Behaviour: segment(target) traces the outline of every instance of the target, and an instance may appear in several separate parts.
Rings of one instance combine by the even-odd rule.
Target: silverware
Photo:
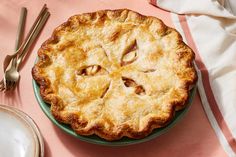
[[[26,39],[24,44],[21,45],[13,55],[7,55],[4,61],[4,71],[6,71],[6,69],[8,66],[11,60],[13,58],[20,54],[23,50],[24,49],[28,48],[26,49],[28,49],[32,43],[29,42],[30,38],[32,38],[33,32],[33,31],[36,27],[37,26],[40,19],[45,14],[47,10],[46,4],[44,4],[44,5],[35,21],[28,34],[27,35]],[[10,58],[10,56],[12,56],[12,58]]]
[[[27,9],[24,7],[22,8],[21,9],[20,18],[18,27],[17,32],[15,47],[15,53],[11,55],[7,55],[4,60],[4,62],[3,67],[4,73],[6,69],[9,64],[13,58],[15,58],[20,51],[19,47],[20,47],[21,42],[23,38],[24,31],[26,18],[27,13]]]
[[[16,62],[9,68],[11,69],[6,70],[4,77],[4,78],[6,85],[6,91],[9,90],[13,89],[16,85],[16,84],[18,81],[20,77],[19,71],[19,67],[22,62],[23,59],[28,51],[26,48],[25,50],[23,50]],[[40,28],[36,29],[35,36],[36,37],[37,35],[43,27],[42,27],[46,21],[49,15],[48,11],[47,14],[46,12],[42,19],[42,22],[38,23],[40,24]],[[29,42],[33,41],[34,40],[33,37],[31,41],[30,39]]]
[[[12,55],[7,55],[4,60],[3,67],[3,69],[4,73],[7,67],[10,63],[13,58],[12,64],[13,63],[15,59],[16,60],[17,53],[19,52],[18,50],[20,45],[23,38],[24,31],[25,25],[26,20],[27,10],[24,6],[23,8],[22,6],[20,14],[20,18],[18,26],[16,39],[15,48],[15,53]],[[1,91],[5,89],[4,82],[4,81],[3,78],[0,82],[0,91]]]
[[[13,89],[15,89],[14,88],[20,77],[19,70],[19,68],[25,56],[29,50],[35,40],[38,36],[50,15],[50,14],[47,10],[47,9],[46,5],[44,5],[33,25],[31,28],[30,32],[28,34],[26,39],[19,49],[18,48],[16,57],[13,58],[17,58],[17,60],[15,59],[12,60],[12,64],[10,66],[9,62],[8,65],[4,74],[4,78],[3,81],[4,85],[4,89],[1,89],[1,84],[0,86],[0,90],[4,90],[7,91]]]

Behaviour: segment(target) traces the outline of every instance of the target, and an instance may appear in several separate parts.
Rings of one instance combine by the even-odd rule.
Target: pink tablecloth
[[[146,0],[131,0],[128,2],[125,0],[97,0],[91,1],[85,0],[73,1],[59,0],[43,1],[5,0],[1,0],[0,7],[0,64],[6,55],[14,49],[15,36],[17,27],[20,9],[23,5],[28,8],[27,27],[27,31],[29,29],[42,6],[46,2],[51,13],[51,16],[36,44],[31,53],[29,54],[21,72],[21,79],[19,87],[12,93],[5,94],[0,92],[0,103],[17,107],[31,116],[37,123],[44,137],[46,153],[45,157],[58,157],[63,156],[68,157],[79,156],[83,157],[92,156],[99,156],[103,157],[108,156],[156,156],[174,156],[219,157],[227,156],[219,143],[213,130],[212,129],[204,112],[198,94],[195,98],[190,110],[181,122],[180,122],[167,133],[151,141],[144,143],[131,146],[119,147],[108,147],[95,145],[83,142],[65,133],[54,125],[51,122],[44,114],[40,108],[34,96],[32,85],[31,69],[37,55],[36,53],[42,42],[50,36],[54,28],[63,22],[69,17],[75,14],[103,9],[128,8],[139,12],[143,14],[155,16],[163,20],[168,25],[174,27],[169,13],[151,6]],[[3,73],[1,64],[0,76],[1,78]]]

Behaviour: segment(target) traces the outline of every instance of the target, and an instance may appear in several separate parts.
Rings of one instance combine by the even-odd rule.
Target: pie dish
[[[51,113],[50,107],[42,98],[40,94],[40,90],[38,85],[35,80],[32,81],[35,97],[40,107],[44,113],[52,123],[66,133],[82,141],[98,145],[111,146],[125,146],[137,144],[141,143],[146,142],[164,134],[167,132],[181,121],[185,116],[191,108],[192,103],[196,94],[196,92],[197,86],[194,86],[192,90],[191,88],[189,99],[187,100],[185,108],[181,110],[175,112],[175,115],[168,125],[164,127],[159,128],[155,129],[147,136],[143,138],[139,139],[124,137],[118,140],[113,141],[109,141],[99,137],[99,136],[95,135],[87,136],[80,135],[76,133],[75,132],[71,127],[71,126],[60,122],[55,119]]]
[[[40,94],[43,100],[51,105],[51,112],[55,119],[62,123],[69,124],[77,134],[86,136],[95,134],[102,138],[111,141],[120,139],[126,137],[138,139],[143,138],[151,133],[154,129],[166,126],[173,118],[176,111],[184,108],[189,96],[190,90],[198,79],[193,65],[194,55],[193,51],[182,41],[182,38],[178,32],[172,28],[167,27],[162,21],[154,17],[148,17],[127,9],[121,9],[119,10],[104,10],[91,13],[87,13],[70,17],[68,21],[56,28],[50,38],[44,42],[38,52],[38,60],[32,70],[33,77],[40,87]]]

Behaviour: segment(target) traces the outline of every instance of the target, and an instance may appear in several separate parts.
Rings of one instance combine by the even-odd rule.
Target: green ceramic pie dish
[[[119,140],[115,141],[108,141],[99,137],[95,135],[89,136],[82,136],[75,133],[70,126],[59,122],[55,119],[54,118],[50,111],[50,105],[44,102],[40,95],[39,87],[35,81],[33,79],[33,87],[36,98],[41,108],[48,118],[57,126],[67,133],[83,141],[91,143],[100,145],[113,146],[122,146],[136,144],[148,141],[157,137],[165,133],[182,119],[189,109],[191,105],[196,92],[196,87],[193,88],[190,92],[190,96],[187,102],[188,105],[187,105],[185,109],[181,110],[176,112],[175,116],[171,123],[170,123],[165,127],[156,129],[148,136],[144,138],[140,139],[133,139],[125,137]]]

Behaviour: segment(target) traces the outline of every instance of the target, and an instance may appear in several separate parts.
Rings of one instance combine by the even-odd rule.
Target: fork
[[[20,78],[19,70],[19,66],[20,66],[27,52],[27,51],[28,50],[24,49],[18,59],[17,62],[13,63],[10,68],[11,69],[6,70],[4,77],[4,81],[6,85],[6,91],[10,90],[15,88],[16,84]],[[35,33],[33,30],[33,34],[34,33],[32,37],[36,38],[36,37],[39,33],[43,27],[43,26],[46,22],[46,21],[48,18],[50,14],[48,13],[50,12],[46,12],[44,16],[42,17],[41,21],[38,26],[38,29],[35,29]],[[29,40],[31,41],[35,40],[33,39]]]
[[[16,88],[15,87],[17,82],[19,81],[20,77],[19,71],[19,67],[21,64],[30,47],[35,40],[42,29],[47,20],[50,15],[50,14],[45,8],[46,5],[45,4],[42,10],[45,10],[42,12],[41,10],[40,14],[36,20],[35,23],[31,29],[33,31],[30,31],[28,36],[24,43],[22,44],[23,46],[21,53],[16,61],[14,58],[11,65],[5,72],[3,81],[5,89],[2,89],[6,91]],[[1,84],[0,86],[0,90],[2,90],[1,88]],[[42,16],[44,17],[41,17]]]
[[[15,58],[19,52],[20,48],[19,48],[23,37],[25,24],[27,12],[27,9],[24,7],[21,8],[20,16],[19,25],[18,25],[16,41],[15,46],[15,53],[11,55],[7,55],[4,60],[3,65],[3,70],[5,73],[6,69],[11,61],[12,59],[12,64],[16,58]],[[3,78],[0,82],[0,91],[3,91],[5,89],[4,80]]]
[[[21,14],[19,27],[16,41],[16,49],[15,53],[11,55],[7,55],[4,60],[3,66],[4,70],[5,73],[6,69],[11,61],[13,59],[17,57],[17,55],[21,53],[22,49],[24,49],[26,45],[27,48],[27,45],[22,44],[21,47],[19,47],[20,43],[20,39],[21,39],[23,35],[22,34],[25,21],[24,22],[25,18],[26,15],[24,15],[26,11],[26,8],[23,8]],[[29,38],[29,36],[35,27],[39,20],[45,12],[46,8],[46,4],[44,4],[43,7],[40,12],[38,16],[30,30],[28,36],[25,38]]]

